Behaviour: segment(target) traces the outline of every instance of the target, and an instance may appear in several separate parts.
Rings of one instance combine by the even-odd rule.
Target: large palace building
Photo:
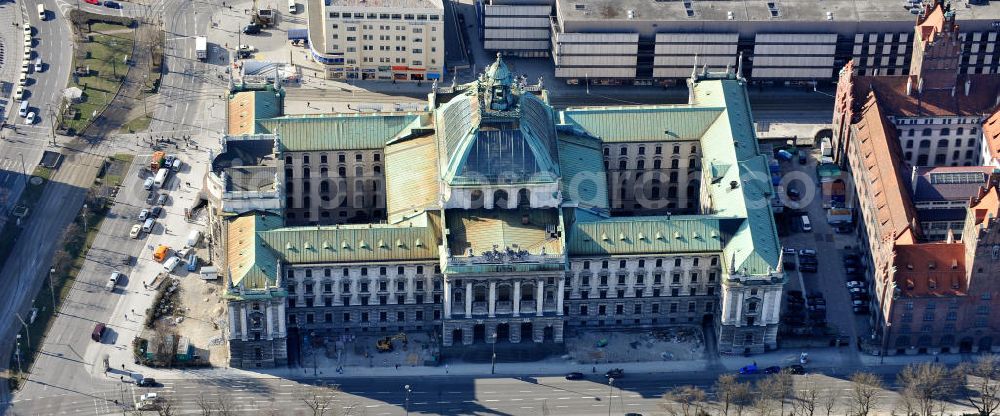
[[[766,159],[758,148],[741,71],[693,72],[687,105],[553,109],[540,85],[526,85],[499,58],[473,83],[432,88],[426,112],[280,116],[282,92],[273,88],[234,91],[230,96],[229,131],[204,183],[213,216],[211,232],[224,260],[232,366],[265,367],[287,363],[286,341],[303,335],[380,334],[415,331],[438,334],[442,347],[488,343],[558,345],[573,331],[631,329],[689,325],[710,327],[722,353],[756,353],[775,348],[784,271],[770,203],[773,196]]]

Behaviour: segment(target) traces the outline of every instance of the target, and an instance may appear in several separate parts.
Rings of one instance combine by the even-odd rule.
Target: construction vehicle
[[[393,336],[389,336],[382,338],[377,341],[377,348],[380,353],[389,352],[393,351],[394,347],[392,341],[398,340],[402,342],[405,348],[408,343],[407,336],[402,332]]]
[[[259,9],[257,5],[257,0],[254,0],[251,12],[251,25],[256,25],[264,28],[271,27],[275,22],[276,11],[273,9]]]
[[[154,172],[159,170],[165,160],[166,156],[165,152],[161,151],[157,151],[153,153],[150,164],[150,170]]]

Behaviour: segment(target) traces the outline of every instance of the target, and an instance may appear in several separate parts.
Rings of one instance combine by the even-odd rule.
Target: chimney
[[[909,77],[907,79],[906,90],[906,94],[907,96],[911,96],[912,94],[912,77],[907,76]]]
[[[965,95],[968,96],[969,96],[971,87],[971,80],[967,80],[965,83]]]
[[[918,93],[921,93],[922,95],[923,89],[924,81],[923,77],[920,77],[918,80]]]

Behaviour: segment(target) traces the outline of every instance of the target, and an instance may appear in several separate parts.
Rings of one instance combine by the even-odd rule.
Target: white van
[[[288,10],[290,14],[293,14],[297,12],[297,6],[295,0],[289,0],[288,3]]]
[[[18,85],[23,86],[25,86],[27,81],[27,74],[25,73],[21,73],[19,78]]]
[[[143,231],[147,233],[153,232],[152,231],[155,226],[155,219],[151,218],[147,218],[144,223],[143,226]]]
[[[43,4],[38,4],[37,7],[38,15],[40,20],[45,21],[46,15],[46,11]]]
[[[22,101],[20,105],[18,114],[22,117],[26,117],[28,112],[28,108],[29,104],[28,101]]]
[[[39,57],[35,59],[34,64],[34,69],[35,73],[42,72],[43,67],[42,63],[42,59]]]
[[[809,218],[807,214],[803,214],[801,217],[802,226],[802,230],[805,232],[811,232],[812,230],[811,223]]]
[[[182,260],[180,258],[176,256],[171,256],[163,265],[164,269],[168,272],[172,272]]]

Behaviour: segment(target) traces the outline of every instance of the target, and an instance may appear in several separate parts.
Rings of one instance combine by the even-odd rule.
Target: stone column
[[[266,337],[267,340],[272,340],[274,335],[273,316],[273,309],[272,305],[267,304],[269,305],[265,305],[266,319],[266,323],[265,327],[267,332]]]
[[[240,330],[237,323],[236,319],[236,315],[237,303],[233,302],[229,304],[229,321],[230,331],[229,338],[230,340],[235,339],[240,335]]]
[[[521,290],[521,283],[519,279],[514,282],[513,297],[513,316],[518,317],[520,312]]]
[[[536,283],[537,290],[536,291],[536,316],[543,316],[543,306],[544,284],[544,280],[538,280]]]
[[[491,318],[495,317],[495,310],[497,298],[496,287],[496,281],[491,281],[489,284],[489,295],[488,312],[488,316]]]
[[[285,310],[286,306],[284,301],[278,302],[278,321],[279,337],[287,337],[286,322],[286,314]]]
[[[473,289],[473,285],[471,280],[466,280],[465,297],[465,317],[469,319],[472,315],[472,303],[473,295],[472,293]]]
[[[443,287],[444,291],[444,319],[451,319],[452,298],[451,287],[447,279],[444,279],[444,283]]]
[[[241,337],[241,341],[247,341],[248,339],[247,323],[246,308],[245,304],[241,303],[240,306],[239,311],[242,330]]]
[[[557,315],[562,316],[563,314],[564,293],[565,277],[560,277],[558,281],[557,304]]]

